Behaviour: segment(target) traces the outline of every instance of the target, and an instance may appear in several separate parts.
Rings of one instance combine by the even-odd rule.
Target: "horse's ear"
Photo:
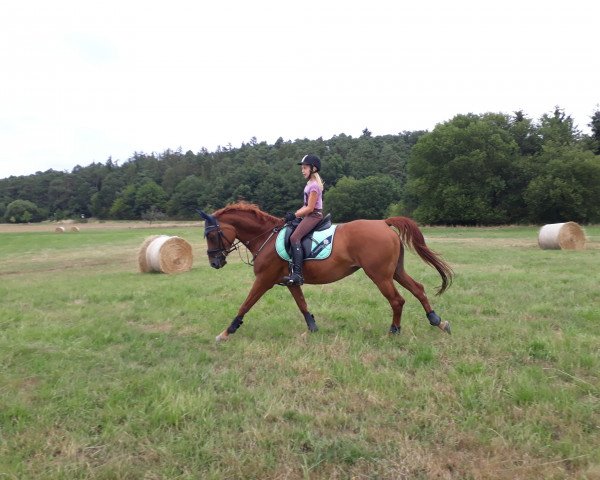
[[[212,220],[212,216],[208,215],[208,214],[201,210],[197,210],[197,213],[205,220],[210,222]]]

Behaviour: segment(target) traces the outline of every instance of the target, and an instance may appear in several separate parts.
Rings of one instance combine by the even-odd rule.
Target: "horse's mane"
[[[247,202],[241,202],[230,204],[214,212],[213,215],[218,217],[225,214],[230,213],[236,213],[247,212],[256,216],[259,221],[279,221],[280,219],[267,213],[262,211],[257,205]]]

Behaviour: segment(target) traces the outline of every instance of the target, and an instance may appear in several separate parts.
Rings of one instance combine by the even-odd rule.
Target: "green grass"
[[[137,251],[144,238],[158,229],[83,229],[78,233],[0,233],[0,478],[80,479],[365,478],[382,479],[474,478],[600,478],[600,227],[585,228],[590,240],[586,251],[546,251],[538,249],[536,227],[474,228],[424,228],[428,243],[455,267],[454,285],[441,297],[432,296],[440,277],[412,254],[408,254],[407,271],[426,286],[435,310],[453,325],[452,337],[430,327],[418,301],[406,293],[402,336],[387,337],[391,316],[389,305],[362,271],[331,286],[305,286],[305,296],[321,330],[307,336],[304,321],[286,289],[276,287],[258,302],[230,342],[217,345],[213,339],[233,318],[253,282],[253,272],[233,254],[224,270],[209,268],[200,228],[166,227],[157,232],[182,236],[193,245],[195,259],[192,271],[173,276],[137,273]]]

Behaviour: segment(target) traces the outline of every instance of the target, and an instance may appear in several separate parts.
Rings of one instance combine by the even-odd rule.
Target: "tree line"
[[[582,223],[600,222],[600,110],[590,118],[591,135],[583,135],[575,126],[572,118],[558,107],[535,122],[520,111],[512,113],[460,114],[430,131],[405,131],[395,135],[373,136],[367,128],[358,139],[342,134],[327,139],[284,141],[281,137],[273,145],[253,139],[239,147],[219,147],[213,152],[203,149],[197,153],[168,150],[159,154],[136,153],[121,165],[109,158],[106,162],[74,167],[71,172],[49,171],[0,180],[0,220],[4,222],[34,222],[69,218],[128,219],[198,219],[196,209],[212,211],[234,201],[243,200],[258,204],[264,210],[279,217],[298,208],[304,185],[297,162],[307,153],[317,154],[322,160],[322,177],[325,183],[324,203],[336,223],[361,218],[382,218],[393,215],[408,215],[425,224],[490,225],[517,223],[548,223],[570,220]]]

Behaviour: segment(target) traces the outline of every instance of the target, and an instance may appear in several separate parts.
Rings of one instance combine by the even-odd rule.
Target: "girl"
[[[323,183],[319,174],[321,163],[320,159],[315,155],[305,155],[302,160],[298,165],[302,165],[302,175],[307,179],[307,183],[304,189],[304,205],[294,213],[296,217],[302,217],[302,220],[291,236],[290,240],[292,247],[292,271],[290,275],[283,278],[283,282],[289,286],[298,285],[302,285],[304,281],[302,273],[303,253],[301,242],[302,238],[309,233],[323,218],[323,203],[322,199],[323,189]]]

